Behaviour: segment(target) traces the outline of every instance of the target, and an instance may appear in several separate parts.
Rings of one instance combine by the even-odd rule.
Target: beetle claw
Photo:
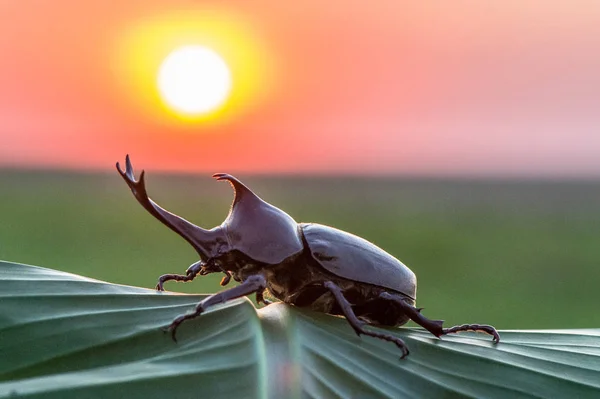
[[[403,353],[401,357],[400,356],[400,360],[402,360],[406,358],[410,353],[410,352],[406,346],[402,349],[402,351]]]
[[[170,326],[162,327],[161,329],[164,335],[165,334],[170,333],[171,335],[172,340],[176,343],[177,343],[177,341],[174,330],[172,330],[172,325],[168,325]]]
[[[186,314],[179,316],[175,319],[173,321],[170,325],[163,329],[164,332],[170,332],[172,340],[177,343],[176,333],[179,326],[186,320],[192,318],[196,316],[196,314]]]
[[[365,329],[364,331],[363,327],[368,324],[362,320],[359,319],[354,322],[356,323],[351,323],[351,325],[357,336],[360,337],[362,333],[363,334],[365,333]]]

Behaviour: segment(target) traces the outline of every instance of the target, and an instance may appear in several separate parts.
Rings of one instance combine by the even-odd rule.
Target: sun
[[[187,45],[175,49],[164,59],[159,68],[157,76],[157,85],[162,100],[175,112],[188,116],[196,116],[207,115],[220,109],[226,102],[231,92],[232,86],[232,77],[231,72],[227,64],[219,54],[210,48],[199,45]]]
[[[280,74],[280,64],[267,41],[262,38],[258,24],[245,14],[238,14],[229,9],[209,8],[179,10],[158,15],[147,15],[131,21],[115,32],[110,66],[117,85],[114,99],[124,111],[155,124],[175,128],[177,132],[194,134],[204,131],[198,127],[223,126],[250,115],[276,96]]]

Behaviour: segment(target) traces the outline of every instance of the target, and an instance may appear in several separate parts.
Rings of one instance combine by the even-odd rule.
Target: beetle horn
[[[145,185],[144,175],[144,171],[140,172],[139,180],[135,179],[133,168],[128,154],[126,157],[126,168],[124,172],[121,168],[119,162],[116,163],[116,168],[127,184],[130,188],[134,196],[137,200],[147,211],[164,224],[187,241],[196,250],[202,261],[206,261],[210,257],[211,249],[218,238],[222,234],[216,229],[210,230],[206,230],[180,217],[169,212],[161,207],[148,197]]]
[[[233,202],[232,207],[234,207],[241,201],[246,200],[252,198],[259,199],[254,192],[251,191],[251,190],[235,177],[229,174],[223,173],[217,173],[212,176],[217,180],[220,181],[224,180],[228,181],[231,185],[234,191],[234,198]]]

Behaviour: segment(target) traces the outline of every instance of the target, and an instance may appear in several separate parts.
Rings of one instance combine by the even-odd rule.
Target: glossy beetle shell
[[[362,238],[347,232],[332,227],[311,223],[302,223],[300,226],[313,256],[326,270],[338,276],[351,280],[370,284],[394,290],[416,300],[416,276],[411,270],[396,258],[374,244]]]

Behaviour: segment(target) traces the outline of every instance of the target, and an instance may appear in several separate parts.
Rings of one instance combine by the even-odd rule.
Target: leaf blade
[[[371,337],[357,337],[344,319],[276,303],[258,310],[245,298],[212,308],[202,316],[181,325],[177,344],[159,330],[176,316],[192,308],[204,296],[161,293],[141,288],[116,285],[39,267],[0,262],[0,397],[14,395],[27,398],[62,398],[126,396],[134,398],[165,396],[172,398],[203,397],[295,398],[310,397],[376,397],[389,398],[412,397],[598,397],[600,393],[600,329],[536,331],[502,331],[502,343],[495,345],[486,335],[471,333],[448,336],[441,340],[420,329],[386,329],[392,334],[403,338],[412,352],[408,358],[399,361],[400,354],[395,346]]]

